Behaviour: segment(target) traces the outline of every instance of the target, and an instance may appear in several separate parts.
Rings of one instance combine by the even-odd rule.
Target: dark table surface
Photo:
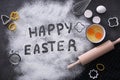
[[[89,64],[85,66],[86,68],[80,76],[76,77],[77,78],[73,80],[91,80],[88,74],[91,69],[96,69],[96,65],[97,63],[101,63],[104,64],[105,68],[105,70],[100,72],[99,73],[98,79],[95,80],[120,80],[120,48],[120,44],[117,44],[115,50],[114,50],[103,56],[97,59]],[[92,10],[95,16],[96,15],[97,15],[101,17],[102,21],[100,24],[103,25],[107,33],[106,35],[107,35],[103,42],[107,41],[108,39],[113,40],[118,39],[116,38],[120,37],[120,24],[119,26],[114,28],[110,28],[107,21],[109,17],[118,17],[119,20],[120,18],[120,0],[92,0],[92,1],[88,7],[88,9]],[[13,68],[10,64],[8,60],[8,54],[7,56],[6,46],[7,46],[9,42],[7,38],[7,36],[5,32],[7,30],[3,27],[1,20],[0,22],[0,27],[1,25],[0,34],[0,80],[14,80],[14,78],[16,75],[16,74],[13,69]],[[0,15],[3,14],[9,15],[10,13],[11,12],[17,10],[24,2],[25,1],[32,1],[30,0],[0,0]],[[102,5],[106,6],[107,10],[108,11],[104,14],[100,15],[95,11],[98,5]],[[100,44],[94,44],[96,46]],[[76,2],[78,1],[80,0],[76,0]],[[65,0],[61,0],[63,1]]]

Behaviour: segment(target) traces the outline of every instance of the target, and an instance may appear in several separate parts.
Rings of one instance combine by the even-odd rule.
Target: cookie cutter
[[[105,69],[105,66],[103,64],[99,63],[96,65],[97,70],[102,71],[106,70]]]
[[[21,59],[21,58],[18,51],[11,50],[9,53],[9,62],[14,65],[18,65],[20,63]]]
[[[19,15],[17,11],[13,11],[12,13],[11,11],[10,18],[10,19],[14,21],[19,19]]]
[[[81,32],[83,31],[85,27],[81,22],[77,22],[75,26],[74,27],[76,31],[80,33]]]
[[[89,76],[90,78],[94,79],[98,78],[99,75],[97,70],[93,69],[91,71],[90,69]],[[95,73],[95,75],[92,75],[92,73]]]
[[[120,26],[119,25],[119,21],[117,17],[111,17],[113,18],[109,18],[108,21],[110,27]],[[114,20],[114,24],[112,23]]]
[[[1,15],[1,19],[3,24],[4,25],[8,24],[11,20],[7,15]]]
[[[15,53],[14,53],[10,55],[9,58],[10,63],[14,65],[18,65],[20,63],[21,59],[20,55]]]
[[[8,29],[12,31],[16,30],[16,24],[15,23],[11,23],[8,27]]]

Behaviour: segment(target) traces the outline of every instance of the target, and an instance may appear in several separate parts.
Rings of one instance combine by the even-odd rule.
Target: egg
[[[107,10],[105,6],[101,5],[99,5],[96,9],[97,12],[101,14],[106,12],[106,10]]]
[[[97,24],[101,22],[101,18],[98,16],[94,16],[92,20],[93,23],[97,23]]]
[[[87,10],[84,12],[84,16],[87,18],[91,18],[93,16],[93,12],[91,10]]]

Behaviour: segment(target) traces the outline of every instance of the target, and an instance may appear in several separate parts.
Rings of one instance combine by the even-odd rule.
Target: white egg
[[[99,24],[101,22],[101,18],[98,16],[94,16],[92,20],[93,22],[94,23]]]
[[[101,5],[97,7],[96,10],[98,13],[105,13],[107,9],[106,8],[105,6]]]
[[[93,16],[93,12],[91,10],[87,10],[84,12],[84,16],[87,18],[91,18]]]

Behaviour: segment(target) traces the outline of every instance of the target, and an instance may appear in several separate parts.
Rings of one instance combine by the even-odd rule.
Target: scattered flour
[[[83,68],[84,67],[79,66],[72,70],[68,70],[67,67],[67,65],[75,61],[75,60],[78,56],[79,55],[83,54],[85,51],[89,50],[92,46],[92,45],[86,38],[85,34],[85,30],[88,25],[90,25],[90,23],[82,16],[79,18],[76,17],[72,14],[71,9],[73,5],[73,1],[71,0],[66,1],[65,3],[61,3],[56,1],[48,1],[44,2],[40,0],[37,0],[30,4],[26,2],[24,6],[18,10],[20,17],[21,18],[17,21],[15,21],[15,23],[17,26],[17,30],[13,32],[9,31],[8,30],[9,40],[10,41],[9,44],[8,49],[18,51],[20,56],[21,56],[22,60],[18,66],[15,69],[16,72],[21,73],[21,75],[17,77],[17,80],[65,80],[69,79],[70,80],[75,77],[82,72]],[[74,29],[74,25],[70,34],[67,33],[66,29],[63,29],[61,35],[58,36],[56,33],[56,28],[49,37],[49,35],[47,35],[44,37],[39,37],[39,36],[32,38],[29,37],[29,33],[28,29],[29,27],[33,28],[36,27],[40,27],[40,25],[45,25],[46,29],[48,24],[65,23],[63,22],[69,23],[73,23],[71,24],[76,25],[76,23],[80,22],[85,25],[85,29],[80,33]],[[24,45],[28,44],[32,44],[32,45],[36,44],[40,44],[50,40],[58,41],[63,40],[65,41],[64,46],[64,51],[58,51],[56,50],[57,46],[56,44],[53,48],[57,51],[53,51],[53,53],[49,52],[45,54],[39,53],[41,54],[37,54],[25,55],[24,52]],[[68,51],[67,49],[68,44],[66,44],[70,39],[74,39],[76,41],[77,51]],[[50,46],[47,47],[50,48]],[[33,49],[32,47],[31,51]]]

